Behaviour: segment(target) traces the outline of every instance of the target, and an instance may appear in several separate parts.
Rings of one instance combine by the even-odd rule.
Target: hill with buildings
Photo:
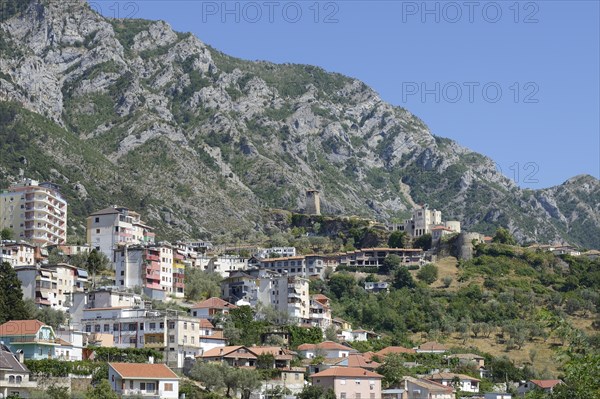
[[[587,247],[600,247],[600,183],[592,176],[578,176],[559,186],[542,190],[523,190],[496,170],[493,161],[450,140],[432,135],[423,121],[404,109],[385,103],[375,92],[360,81],[311,66],[246,61],[227,56],[189,34],[174,32],[166,22],[131,19],[110,19],[97,14],[82,0],[67,2],[34,0],[7,2],[0,27],[0,188],[23,176],[59,184],[69,204],[70,236],[84,238],[86,215],[115,203],[138,210],[147,222],[158,227],[159,237],[228,235],[239,239],[261,231],[269,220],[259,209],[272,208],[303,210],[306,188],[320,190],[323,214],[356,215],[388,222],[406,217],[417,202],[442,210],[449,220],[460,220],[464,228],[491,234],[499,225],[507,227],[521,241],[567,241]]]

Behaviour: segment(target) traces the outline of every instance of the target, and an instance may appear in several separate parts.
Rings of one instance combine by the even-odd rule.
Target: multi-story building
[[[23,239],[39,245],[61,244],[66,242],[67,232],[67,202],[60,193],[57,185],[47,182],[40,183],[30,179],[25,179],[21,182],[11,186],[0,194],[0,229],[7,228],[11,229],[16,239]]]
[[[312,385],[321,387],[326,390],[333,389],[335,393],[336,398],[343,399],[377,399],[381,398],[381,383],[383,376],[374,372],[365,369],[352,367],[333,367],[312,375],[311,374]]]
[[[237,306],[230,303],[220,298],[213,297],[205,300],[194,305],[190,309],[191,315],[198,318],[212,320],[216,317],[219,316],[228,314],[230,310],[238,308]]]
[[[220,274],[225,278],[231,273],[236,271],[245,270],[248,268],[248,260],[250,259],[235,255],[224,255],[216,256],[198,255],[195,259],[195,266],[203,270]]]
[[[140,214],[125,207],[112,206],[93,213],[87,219],[87,243],[92,247],[103,253],[113,262],[115,261],[113,253],[119,244],[153,244],[155,236],[151,227],[147,226],[140,218]]]
[[[256,253],[256,257],[260,258],[281,257],[296,257],[296,247],[272,247],[270,248],[262,248]]]
[[[220,341],[223,347],[226,342],[221,333],[210,327],[208,321],[185,315],[181,315],[173,311],[161,311],[131,308],[90,308],[84,310],[81,322],[85,332],[109,334],[113,336],[114,346],[120,348],[150,348],[163,352],[163,361],[171,367],[182,368],[186,358],[192,358],[201,354],[207,348],[211,349],[217,346]]]
[[[36,263],[35,246],[23,241],[2,241],[0,244],[0,262],[9,262],[13,267],[20,266],[33,265]]]
[[[344,253],[338,255],[339,264],[340,266],[363,267],[381,267],[383,264],[385,259],[388,255],[395,254],[401,258],[403,264],[420,264],[424,262],[424,257],[422,249],[392,248],[365,248]]]
[[[223,298],[241,304],[246,304],[253,307],[261,303],[272,307],[280,312],[285,313],[299,324],[310,322],[310,307],[309,280],[299,276],[289,276],[268,270],[252,269],[248,273],[238,272],[223,280],[221,286]]]
[[[169,368],[163,364],[113,363],[108,363],[108,375],[111,387],[120,397],[138,397],[152,399],[175,399],[179,398],[179,382],[180,378]]]
[[[26,299],[33,299],[38,307],[42,307],[46,306],[56,308],[62,310],[66,310],[71,306],[73,293],[82,292],[85,290],[88,279],[87,271],[70,265],[61,263],[57,265],[33,266],[19,266],[15,267],[15,271],[22,285],[23,297]]]
[[[300,276],[306,278],[316,276],[322,278],[327,267],[336,268],[337,262],[335,258],[318,255],[308,255],[304,256],[300,256],[276,258],[264,258],[266,259],[252,258],[248,265],[258,267],[262,269],[267,269],[282,274],[286,274],[290,276]]]
[[[316,327],[319,327],[323,330],[327,329],[328,327],[332,325],[332,314],[330,304],[330,299],[326,296],[322,294],[316,294],[311,296],[310,305],[310,324]]]
[[[117,287],[101,287],[89,292],[77,292],[73,294],[70,308],[68,312],[71,318],[71,325],[81,330],[84,328],[81,322],[84,310],[92,308],[145,308],[145,304],[142,299],[141,295],[133,293]]]
[[[140,287],[148,296],[154,299],[163,299],[167,296],[172,295],[178,297],[184,297],[184,288],[185,258],[168,243],[161,243],[147,246],[137,245],[120,244],[114,252],[114,260],[116,276],[115,281],[117,287],[126,288]]]

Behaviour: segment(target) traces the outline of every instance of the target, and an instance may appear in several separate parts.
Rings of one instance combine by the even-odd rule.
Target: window
[[[91,332],[91,325],[86,325],[85,330],[87,332]]]
[[[119,329],[119,324],[117,323],[116,322],[113,326],[113,331],[118,331]]]
[[[358,385],[360,385],[361,381],[360,383],[360,380],[356,379],[358,380],[355,380],[355,384]]]
[[[346,394],[345,392],[341,392],[340,395],[340,399],[346,399]]]
[[[359,393],[355,393],[355,399],[361,399],[361,394]]]
[[[155,383],[147,383],[146,386],[146,390],[149,391],[155,391]]]
[[[144,329],[144,323],[142,322],[140,323],[139,324],[139,329],[143,331]]]
[[[370,393],[370,399],[375,399],[375,393]]]
[[[190,340],[191,338],[191,344],[195,344],[195,337],[193,336],[191,336]]]
[[[184,322],[183,325],[183,329],[186,330],[187,330],[187,322]]]
[[[16,378],[16,382],[19,383],[23,382],[22,381],[22,376],[17,376]],[[68,357],[68,351],[67,353],[67,359]]]
[[[133,389],[134,385],[133,387],[134,383],[133,385],[133,380],[130,380],[130,389]]]
[[[140,390],[145,391],[146,389],[146,383],[142,382],[140,384]]]
[[[152,330],[156,329],[156,323],[150,323],[149,328]]]
[[[164,386],[164,391],[171,392],[173,391],[173,384],[171,383],[165,383]]]
[[[169,338],[169,343],[174,343],[175,341],[175,337],[174,335],[170,335]]]
[[[96,234],[100,234],[100,229],[96,229]]]
[[[187,336],[184,335],[183,338],[183,343],[186,344],[187,344]]]
[[[14,383],[15,381],[15,377],[14,375],[10,375],[9,378],[9,383]]]
[[[95,218],[95,223],[99,223],[100,218],[98,217]]]
[[[99,333],[101,328],[100,325],[95,325],[94,328],[94,332]]]
[[[164,329],[164,322],[160,322],[159,324],[159,328],[162,329]]]
[[[109,324],[104,324],[103,329],[104,332],[109,332]]]

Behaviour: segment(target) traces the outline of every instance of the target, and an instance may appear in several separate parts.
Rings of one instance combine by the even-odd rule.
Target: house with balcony
[[[58,345],[53,328],[37,320],[13,320],[0,325],[0,339],[13,353],[23,353],[25,359],[29,359],[38,360],[56,358],[55,349]]]
[[[403,265],[411,265],[420,264],[424,262],[423,250],[416,248],[365,248],[344,253],[338,255],[339,266],[346,266],[353,267],[358,269],[363,268],[378,268],[382,266],[386,257],[392,254],[396,255],[400,257]]]
[[[311,375],[312,385],[321,387],[326,390],[331,389],[335,392],[336,398],[343,399],[377,399],[381,398],[381,381],[383,376],[377,373],[360,368],[352,367],[334,367]]]
[[[75,293],[84,291],[88,280],[88,276],[87,271],[67,264],[60,263],[56,265],[34,266],[19,266],[15,267],[15,271],[21,283],[24,299],[33,299],[38,307],[51,307],[66,311],[72,302],[72,298]]]
[[[164,364],[117,363],[108,363],[108,376],[112,389],[119,395],[123,397],[132,396],[151,399],[179,399],[179,384],[180,378],[168,367]]]
[[[11,396],[21,397],[25,398],[29,397],[30,391],[37,388],[37,382],[30,380],[30,372],[24,364],[24,358],[22,352],[15,354],[4,344],[0,344],[0,397],[5,398]]]
[[[273,361],[272,368],[281,369],[289,369],[295,353],[285,348],[272,346],[254,346],[250,347],[242,346],[224,346],[226,347],[214,348],[207,351],[201,355],[197,356],[197,359],[207,362],[213,362],[225,364],[234,367],[245,367],[256,368],[259,356],[266,354],[273,355]]]

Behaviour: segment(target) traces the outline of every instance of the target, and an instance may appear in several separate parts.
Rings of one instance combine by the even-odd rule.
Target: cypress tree
[[[7,261],[0,264],[0,323],[4,323],[11,320],[20,320],[29,319],[30,316],[25,306],[20,280],[19,280],[15,271]]]

